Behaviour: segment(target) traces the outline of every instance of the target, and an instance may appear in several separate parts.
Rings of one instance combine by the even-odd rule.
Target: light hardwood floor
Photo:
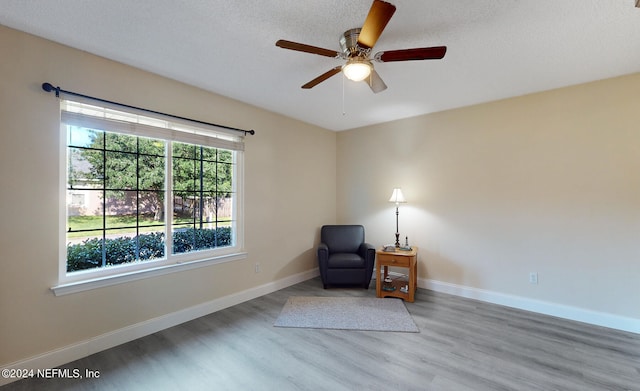
[[[323,296],[375,296],[375,284],[369,289],[323,289],[319,279],[313,279],[70,363],[65,367],[100,371],[100,379],[68,380],[28,379],[6,385],[1,390],[377,390],[453,390],[457,391],[510,390],[566,390],[587,391],[640,390],[640,335],[555,318],[420,289],[414,303],[405,303],[421,333],[403,333],[278,328],[272,325],[288,297],[294,295]]]

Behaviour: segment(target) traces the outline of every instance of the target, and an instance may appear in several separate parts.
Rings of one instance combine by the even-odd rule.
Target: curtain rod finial
[[[59,87],[55,87],[51,84],[47,82],[46,82],[42,84],[42,89],[47,92],[50,92],[55,90],[56,96],[57,97],[59,97],[60,89]]]

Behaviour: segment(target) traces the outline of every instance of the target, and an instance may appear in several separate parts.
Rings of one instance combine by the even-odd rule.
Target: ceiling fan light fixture
[[[353,57],[348,60],[346,64],[343,68],[343,72],[348,79],[356,82],[361,81],[367,78],[371,74],[372,70],[372,65],[369,60],[359,57]]]

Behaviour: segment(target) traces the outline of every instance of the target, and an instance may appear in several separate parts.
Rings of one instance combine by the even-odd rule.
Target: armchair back
[[[358,253],[362,243],[364,243],[365,235],[364,227],[361,225],[326,225],[321,228],[321,242],[326,244],[330,254],[335,253]]]

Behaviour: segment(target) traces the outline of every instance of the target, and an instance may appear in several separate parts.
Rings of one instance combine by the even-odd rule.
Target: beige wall
[[[367,127],[338,134],[338,172],[337,197],[339,222],[359,222],[365,224],[368,240],[377,245],[394,242],[395,206],[387,202],[394,187],[401,186],[409,203],[400,206],[400,233],[419,248],[419,278],[565,306],[640,320],[640,129],[638,125],[640,73],[628,76]],[[529,272],[539,272],[539,285],[528,284]]]
[[[336,221],[335,179],[336,165],[336,134],[186,85],[0,26],[0,46],[3,52],[0,67],[0,315],[0,366],[35,356],[144,321],[311,270],[316,267],[313,249],[318,239],[319,226]],[[61,201],[58,196],[59,128],[59,105],[53,94],[42,92],[40,84],[50,82],[65,89],[182,116],[248,129],[254,128],[258,134],[246,138],[245,169],[245,232],[248,259],[59,297],[53,295],[49,288],[57,283],[58,263],[58,211]],[[255,262],[261,263],[261,273],[254,273]]]

